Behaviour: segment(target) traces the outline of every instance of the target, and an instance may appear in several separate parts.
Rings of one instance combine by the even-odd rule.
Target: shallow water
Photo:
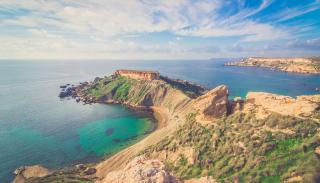
[[[228,67],[223,66],[225,59],[205,61],[97,61],[90,60],[82,61],[22,61],[4,60],[0,61],[0,169],[0,182],[10,182],[13,177],[11,173],[14,169],[22,165],[40,164],[52,168],[57,168],[83,162],[90,162],[95,161],[105,155],[114,153],[138,140],[153,128],[153,124],[150,118],[118,105],[104,105],[100,104],[88,105],[83,105],[72,100],[60,100],[57,96],[60,90],[59,86],[67,83],[76,84],[82,81],[93,80],[95,76],[102,76],[111,74],[115,69],[137,69],[158,70],[163,75],[188,80],[211,88],[221,84],[226,84],[229,88],[231,97],[240,96],[244,97],[248,91],[264,91],[293,96],[305,94],[316,94],[315,88],[320,86],[320,76],[284,73],[260,68]]]

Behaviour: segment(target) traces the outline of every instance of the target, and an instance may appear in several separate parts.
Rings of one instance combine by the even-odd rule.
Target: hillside
[[[258,67],[262,67],[269,68],[275,70],[287,72],[301,73],[304,74],[320,74],[320,63],[319,58],[316,57],[312,58],[271,58],[253,57],[249,57],[251,58],[244,59],[238,62],[231,62],[224,64],[227,66],[237,66]]]
[[[70,89],[69,94],[78,100],[87,103],[97,102],[104,103],[120,103],[137,109],[146,108],[153,110],[155,118],[159,121],[158,128],[144,139],[133,145],[97,164],[78,166],[55,171],[49,175],[39,178],[33,177],[26,182],[47,182],[64,181],[108,183],[113,182],[125,183],[130,182],[202,182],[206,183],[214,182],[318,182],[320,177],[320,132],[319,128],[320,116],[320,95],[308,96],[300,96],[295,98],[265,93],[249,93],[246,99],[228,100],[228,88],[222,85],[208,91],[201,87],[184,81],[161,77],[153,80],[136,79],[119,75],[114,75],[102,78],[97,78],[92,82],[86,82]]]

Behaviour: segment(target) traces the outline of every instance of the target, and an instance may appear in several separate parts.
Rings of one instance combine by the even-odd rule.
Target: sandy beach
[[[97,175],[99,178],[98,182],[101,182],[105,175],[110,172],[116,170],[123,168],[129,160],[136,156],[136,155],[144,149],[149,146],[157,143],[162,140],[162,139],[176,128],[176,123],[170,123],[170,126],[168,121],[172,122],[170,119],[170,115],[168,111],[162,107],[152,107],[151,109],[153,110],[155,119],[157,120],[157,128],[154,132],[150,134],[145,138],[139,142],[123,150],[111,157],[99,163],[96,167],[97,171]]]

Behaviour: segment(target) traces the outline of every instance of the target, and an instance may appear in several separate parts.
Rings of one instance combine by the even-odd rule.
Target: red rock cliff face
[[[117,70],[115,73],[115,75],[119,75],[129,77],[134,79],[151,80],[155,80],[160,78],[160,76],[159,72],[147,71],[128,70]]]

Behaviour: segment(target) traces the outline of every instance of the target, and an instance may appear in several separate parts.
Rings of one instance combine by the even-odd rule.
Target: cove
[[[147,134],[153,129],[154,125],[153,119],[145,114],[135,112],[129,109],[124,108],[121,106],[112,106],[100,104],[95,104],[95,106],[80,106],[84,108],[82,112],[89,109],[107,113],[113,112],[107,116],[102,116],[96,117],[94,112],[91,116],[82,115],[76,113],[73,115],[82,116],[83,120],[61,119],[65,123],[57,124],[54,128],[54,120],[46,119],[46,123],[38,125],[30,125],[35,121],[27,121],[23,124],[16,126],[1,128],[0,133],[0,145],[1,143],[0,156],[1,163],[0,170],[0,177],[3,182],[10,182],[12,179],[12,171],[19,166],[26,165],[41,164],[53,169],[80,163],[90,163],[95,162],[106,156],[111,155],[132,144]],[[65,113],[60,116],[54,116],[59,119],[64,117]],[[112,134],[109,132],[112,128]]]
[[[74,84],[94,78],[94,75],[91,75],[81,69],[74,70],[66,68],[63,64],[24,62],[3,62],[2,60],[0,70],[0,183],[10,183],[14,179],[13,171],[20,166],[39,164],[52,169],[60,168],[80,163],[90,163],[98,161],[102,158],[115,153],[137,141],[154,129],[154,123],[150,115],[143,112],[137,112],[119,105],[107,105],[103,104],[83,105],[72,100],[60,100],[57,96],[60,90],[59,85],[69,82]]]
[[[122,106],[98,104],[90,105],[83,105],[72,100],[60,100],[57,96],[60,91],[59,86],[67,83],[74,84],[85,81],[91,81],[97,76],[111,75],[115,70],[122,69],[155,70],[166,76],[183,79],[212,88],[221,84],[226,84],[230,90],[230,97],[245,96],[248,91],[263,91],[292,96],[307,94],[316,94],[315,88],[320,86],[320,75],[304,75],[278,72],[260,68],[228,67],[223,66],[224,62],[231,60],[217,59],[219,60],[159,61],[113,61],[107,60],[103,61],[85,60],[80,61],[12,60],[0,60],[0,67],[0,180],[4,183],[11,182],[13,177],[12,173],[18,166],[40,164],[49,168],[60,168],[78,163],[95,162],[103,157],[114,153],[138,141],[154,128],[152,120],[148,115],[138,113]]]

